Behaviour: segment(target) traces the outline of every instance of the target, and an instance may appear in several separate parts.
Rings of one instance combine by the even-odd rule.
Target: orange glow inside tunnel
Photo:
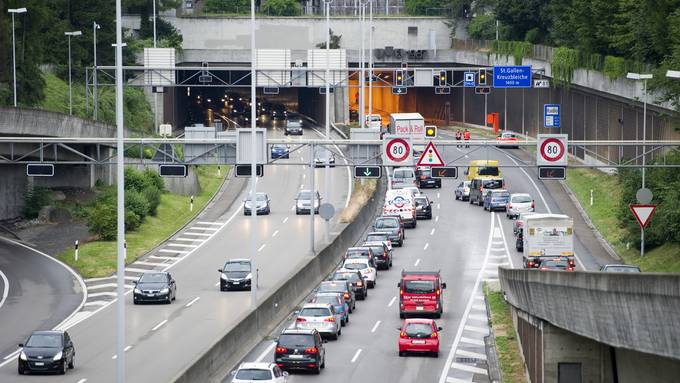
[[[400,103],[402,102],[399,95],[392,94],[392,90],[389,86],[387,88],[383,82],[380,87],[374,86],[372,89],[372,114],[381,114],[384,126],[389,120],[389,115],[392,113],[399,113],[401,109]],[[351,110],[359,111],[359,99],[360,90],[358,80],[356,77],[349,79],[349,106]],[[364,88],[365,90],[365,113],[368,114],[369,108],[369,89],[367,81]]]

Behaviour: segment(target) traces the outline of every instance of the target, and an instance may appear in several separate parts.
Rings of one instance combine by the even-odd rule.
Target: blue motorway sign
[[[544,104],[544,127],[551,128],[560,127],[560,104]]]
[[[474,87],[476,86],[475,77],[475,72],[464,72],[464,87]]]
[[[532,77],[531,66],[494,66],[493,75],[493,88],[532,88]]]

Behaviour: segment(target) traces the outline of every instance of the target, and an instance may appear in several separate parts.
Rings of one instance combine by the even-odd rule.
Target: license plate
[[[304,358],[304,355],[289,355],[289,358],[294,359],[300,359]]]
[[[241,283],[239,282],[233,282],[233,284],[238,285]]]
[[[426,343],[425,340],[414,340],[413,339],[412,344],[424,344]]]
[[[35,362],[35,366],[44,366],[44,362]]]
[[[422,306],[417,306],[416,309],[416,311],[423,311],[424,309],[424,307]]]

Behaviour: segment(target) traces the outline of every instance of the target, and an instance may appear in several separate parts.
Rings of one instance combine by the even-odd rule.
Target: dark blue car
[[[289,157],[289,149],[287,145],[279,144],[274,144],[271,148],[271,158],[274,159],[288,159]]]
[[[484,209],[490,211],[497,210],[501,210],[505,211],[510,198],[510,195],[508,191],[504,189],[496,189],[494,190],[490,190],[484,195],[483,204]]]

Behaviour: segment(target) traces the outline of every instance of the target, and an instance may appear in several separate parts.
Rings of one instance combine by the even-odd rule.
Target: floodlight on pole
[[[98,111],[98,102],[97,97],[98,99],[97,76],[97,31],[102,27],[95,21],[93,21],[93,90],[93,118],[96,122]]]
[[[330,139],[330,5],[333,0],[324,0],[326,17],[326,49],[325,94],[325,133],[326,139]],[[326,162],[324,172],[324,184],[325,192],[329,194],[330,184],[330,156],[326,156]],[[330,234],[330,224],[328,220],[325,220],[324,227],[324,242],[328,243]],[[310,156],[314,156],[313,152]],[[312,211],[312,216],[314,215]]]
[[[79,36],[83,33],[79,30],[77,31],[69,31],[64,33],[68,38],[68,57],[69,91],[69,115],[72,115],[72,86],[71,53],[71,37]]]
[[[27,13],[27,8],[17,8],[15,9],[8,9],[8,11],[12,16],[12,41],[13,63],[13,101],[14,107],[17,107],[17,97],[16,74],[16,65],[15,42],[15,14]]]

